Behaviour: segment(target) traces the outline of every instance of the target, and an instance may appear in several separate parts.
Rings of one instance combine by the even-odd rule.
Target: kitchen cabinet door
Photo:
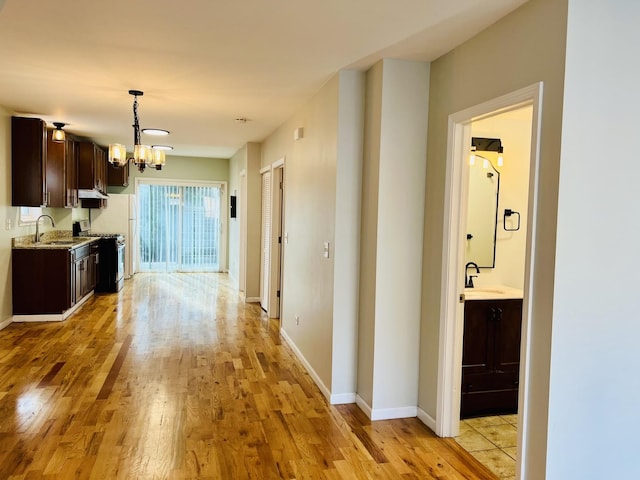
[[[124,187],[128,186],[129,182],[129,161],[124,166],[120,167],[116,167],[111,164],[107,162],[107,167],[108,173],[107,177],[109,186],[119,186]]]
[[[102,193],[106,193],[106,153],[101,147],[92,142],[78,142],[78,188],[92,190],[96,190]]]
[[[12,249],[12,276],[13,314],[18,315],[49,314],[58,314],[70,308],[72,299],[70,278],[71,276],[69,251],[65,249]]]
[[[11,128],[12,206],[29,206],[34,207],[47,206],[47,133],[46,124],[43,120],[35,118],[12,117]]]
[[[79,206],[79,202],[77,188],[77,164],[76,143],[68,134],[64,142],[53,142],[52,137],[53,130],[49,130],[47,134],[47,160],[46,165],[48,201],[47,206],[61,208],[65,207],[70,208]]]

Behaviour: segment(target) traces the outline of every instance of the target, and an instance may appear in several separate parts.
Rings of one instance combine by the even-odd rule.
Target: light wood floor
[[[13,324],[0,332],[0,479],[9,479],[305,479],[492,479],[496,478],[452,440],[440,440],[416,419],[372,422],[354,405],[330,407],[286,344],[280,340],[277,320],[268,320],[256,305],[244,305],[228,285],[226,274],[138,275],[120,293],[96,296],[63,323]]]

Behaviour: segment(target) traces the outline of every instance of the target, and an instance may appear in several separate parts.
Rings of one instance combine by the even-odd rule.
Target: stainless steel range
[[[117,292],[124,286],[125,260],[125,239],[123,234],[115,233],[91,233],[89,229],[89,221],[83,220],[84,221],[74,222],[73,230],[74,236],[99,237],[99,257],[96,292]]]

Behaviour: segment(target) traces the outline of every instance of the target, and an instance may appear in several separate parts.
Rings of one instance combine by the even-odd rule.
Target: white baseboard
[[[359,408],[367,415],[367,417],[371,419],[372,408],[368,404],[367,402],[362,399],[359,395],[356,395],[356,403]]]
[[[384,420],[404,418],[412,418],[417,416],[417,407],[412,406],[386,409],[377,409],[373,408],[364,400],[358,395],[356,397],[356,403],[361,410],[366,414],[369,419],[373,421],[380,420]]]
[[[10,317],[5,320],[1,322],[0,323],[0,330],[4,329],[5,328],[13,322],[13,321],[12,317]]]
[[[260,297],[245,297],[244,299],[245,303],[259,303],[260,301]]]
[[[418,409],[417,416],[419,420],[434,432],[436,431],[436,420],[419,407]]]
[[[417,416],[417,406],[410,406],[406,407],[393,408],[381,409],[372,409],[371,416],[371,421],[380,420],[384,420],[406,418],[412,418]]]
[[[25,315],[15,315],[12,317],[12,321],[17,323],[26,322],[59,322],[64,320],[74,313],[76,311],[90,298],[95,294],[91,291],[81,299],[71,308],[59,314],[47,314]]]
[[[331,403],[331,394],[329,390],[309,363],[304,356],[297,347],[293,341],[288,335],[284,329],[281,329],[280,332],[282,337],[293,351],[297,358],[303,365],[318,387],[327,400]]]
[[[344,393],[342,394],[332,394],[330,398],[330,402],[332,405],[347,404],[351,404],[356,402],[356,393]]]

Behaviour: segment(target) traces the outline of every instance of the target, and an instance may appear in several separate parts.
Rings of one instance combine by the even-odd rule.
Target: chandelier
[[[126,165],[128,161],[131,161],[137,166],[139,171],[143,172],[147,166],[160,171],[166,162],[165,151],[174,149],[173,147],[162,145],[158,145],[148,146],[141,143],[140,130],[138,114],[138,96],[143,96],[143,92],[139,90],[129,90],[129,94],[134,96],[133,108],[134,122],[132,126],[134,130],[134,141],[133,156],[129,157],[125,146],[121,144],[110,144],[109,149],[108,160],[113,166],[120,167]],[[143,129],[142,133],[153,135],[168,135],[169,131],[160,129]]]

